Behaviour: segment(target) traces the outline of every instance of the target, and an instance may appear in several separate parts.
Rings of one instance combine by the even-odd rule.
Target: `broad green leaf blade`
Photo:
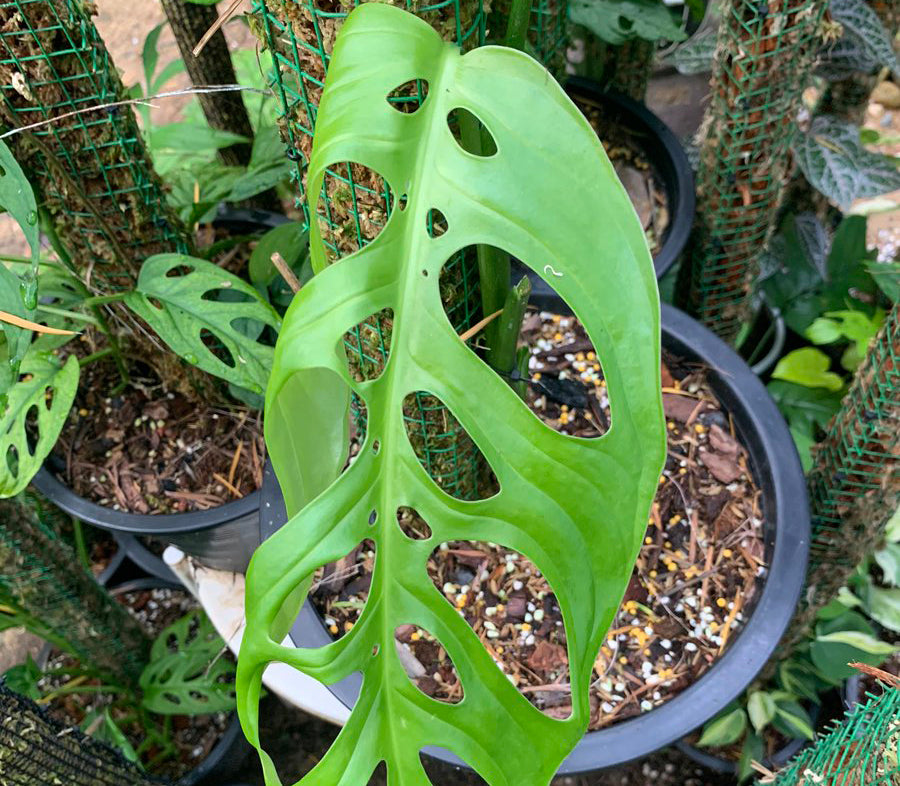
[[[865,71],[869,62],[889,68],[896,74],[900,73],[900,65],[891,40],[891,35],[882,23],[874,9],[863,0],[830,0],[829,7],[832,18],[841,24],[844,38],[849,38],[862,49],[864,56],[861,66],[858,70]]]
[[[280,330],[280,320],[277,314],[250,284],[209,262],[180,254],[161,254],[148,259],[142,267],[135,292],[129,294],[125,301],[130,308],[152,327],[164,342],[184,359],[205,371],[252,392],[260,393],[265,389],[271,368],[273,348],[248,336],[242,325],[249,321]],[[228,302],[218,299],[222,291],[237,293],[243,302]]]
[[[721,714],[707,723],[697,744],[702,747],[730,745],[740,739],[747,727],[747,715],[742,708],[738,707]]]
[[[7,405],[0,420],[0,498],[12,497],[25,489],[51,451],[63,427],[75,397],[80,373],[77,358],[71,355],[64,364],[51,355],[33,351],[25,357],[20,370],[20,380],[10,388]],[[26,428],[30,411],[37,414],[31,422],[35,433],[29,434]]]
[[[793,351],[781,358],[772,373],[773,378],[813,388],[824,388],[833,392],[841,390],[844,382],[840,376],[829,370],[830,360],[825,353],[812,347],[805,347]]]
[[[757,690],[750,693],[747,704],[747,710],[752,726],[757,733],[761,732],[775,717],[776,709],[776,705],[775,701],[769,693]]]
[[[897,651],[897,647],[881,640],[870,634],[858,631],[838,631],[824,635],[818,636],[816,641],[828,643],[844,644],[872,655],[890,655]]]
[[[234,664],[221,657],[226,646],[204,612],[197,610],[184,616],[160,633],[152,646],[150,661],[141,675],[142,705],[152,712],[165,715],[192,715],[234,710],[235,698],[233,677],[235,669]]]
[[[618,45],[635,38],[651,41],[683,41],[687,37],[670,9],[656,0],[574,0],[571,6],[570,13],[571,20],[576,24],[584,26],[600,39],[611,44]]]
[[[461,55],[421,20],[394,7],[370,2],[353,10],[336,45],[318,118],[307,193],[319,195],[327,166],[349,160],[376,170],[406,202],[369,246],[330,267],[315,221],[310,249],[317,274],[294,299],[281,334],[267,396],[266,426],[269,448],[292,514],[318,494],[255,554],[247,578],[247,626],[238,663],[239,710],[248,738],[259,748],[258,701],[263,668],[279,660],[330,684],[357,670],[364,674],[362,694],[346,727],[304,784],[365,784],[378,762],[385,759],[391,783],[418,786],[428,783],[418,753],[428,744],[456,752],[494,786],[546,784],[587,727],[591,667],[629,579],[665,453],[665,426],[661,407],[658,297],[649,250],[632,206],[590,125],[542,67],[521,52],[490,46]],[[612,428],[596,441],[557,434],[538,420],[510,387],[460,341],[440,307],[439,275],[444,262],[468,243],[498,246],[529,265],[557,289],[586,327],[604,366],[612,409]],[[493,541],[532,559],[553,587],[565,620],[574,712],[567,721],[546,717],[517,692],[462,617],[431,584],[424,566],[436,544],[458,538]],[[318,566],[343,556],[366,537],[375,540],[377,552],[369,600],[357,624],[340,641],[319,649],[286,649],[271,630],[287,598]],[[462,423],[495,471],[502,491],[486,501],[463,502],[446,495],[424,471],[406,435],[401,405],[407,394],[422,390],[439,397]],[[438,638],[457,668],[466,697],[457,706],[434,701],[410,682],[396,654],[394,631],[399,624],[416,624]],[[311,441],[345,428],[347,394],[359,394],[369,413],[366,440],[349,469],[325,489],[329,471],[336,474],[346,444],[336,442],[316,480],[297,470],[295,439]],[[359,384],[350,377],[342,346],[344,332],[385,307],[395,311],[390,359],[379,378]],[[447,116],[458,107],[477,115],[496,142],[497,154],[483,158],[461,150],[447,126]],[[416,77],[429,82],[428,98],[415,114],[401,114],[385,100],[394,88]],[[430,540],[409,540],[396,523],[397,508],[414,506],[433,530]],[[450,228],[438,238],[429,237],[426,218],[433,207],[442,211]],[[260,751],[268,784],[280,783],[270,758]]]
[[[900,633],[900,588],[896,587],[886,588],[871,586],[868,591],[866,597],[866,608],[871,617],[886,628],[895,633]]]
[[[274,228],[261,237],[251,255],[248,266],[249,279],[254,285],[265,288],[271,285],[280,274],[271,260],[273,254],[277,252],[283,257],[289,268],[306,273],[299,278],[302,284],[309,280],[311,273],[308,262],[309,246],[308,233],[303,222],[291,222]]]

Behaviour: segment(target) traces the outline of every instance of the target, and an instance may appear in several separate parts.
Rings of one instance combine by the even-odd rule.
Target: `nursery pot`
[[[661,246],[653,258],[657,279],[662,278],[680,257],[688,241],[694,221],[696,201],[693,170],[682,145],[674,134],[662,120],[644,105],[618,93],[605,91],[601,83],[581,77],[570,77],[565,84],[565,90],[572,99],[601,107],[605,120],[611,125],[627,129],[634,143],[643,153],[662,186],[666,196],[670,222],[663,235]],[[546,298],[552,295],[550,287],[536,275],[531,275],[532,289],[536,296]]]
[[[32,482],[34,486],[56,506],[71,516],[114,533],[121,547],[132,561],[152,575],[176,582],[175,576],[167,566],[138,540],[138,536],[149,536],[177,547],[212,568],[243,572],[259,542],[259,492],[252,492],[243,498],[210,510],[160,515],[139,514],[114,510],[79,496],[61,481],[55,472],[52,454]],[[258,234],[287,222],[287,218],[278,214],[254,210],[235,210],[226,208],[221,211],[214,225],[230,229],[234,235]]]
[[[783,418],[759,379],[729,346],[696,321],[671,306],[662,305],[662,345],[674,355],[705,365],[709,370],[708,381],[720,402],[732,417],[740,441],[747,449],[748,461],[761,492],[765,526],[764,532],[768,573],[748,621],[719,660],[699,680],[664,705],[609,728],[588,732],[561,766],[558,774],[576,774],[605,769],[646,755],[679,740],[709,720],[741,694],[772,655],[791,618],[801,592],[809,549],[810,523],[805,481],[797,452]],[[260,528],[264,539],[285,523],[284,501],[273,472],[266,471],[261,496]],[[308,599],[290,633],[297,647],[320,647],[333,641],[320,617]],[[359,694],[362,680],[358,672],[329,687],[330,692],[348,708],[353,706]],[[554,294],[534,293],[532,302],[545,311],[570,314],[568,307]],[[453,765],[468,766],[448,750],[432,748],[427,753]]]

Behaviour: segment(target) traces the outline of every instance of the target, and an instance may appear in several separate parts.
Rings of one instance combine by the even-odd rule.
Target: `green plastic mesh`
[[[297,205],[303,210],[306,222],[311,221],[305,185],[318,107],[336,35],[348,13],[360,0],[347,5],[328,0],[255,0],[255,23],[276,64],[271,84],[280,101],[280,121],[289,157],[297,164],[293,175],[297,191]],[[353,162],[343,162],[327,170],[317,217],[327,251],[334,261],[371,243],[390,216],[398,198],[378,174]],[[418,393],[405,409],[409,435],[421,463],[446,491],[462,499],[476,498],[485,480],[481,455],[456,419],[433,397]],[[506,24],[502,3],[489,12],[480,0],[445,0],[422,4],[409,0],[395,2],[430,23],[447,40],[466,50],[485,44],[491,26]],[[453,327],[460,333],[479,321],[482,314],[475,248],[460,251],[446,264],[441,277],[442,302]],[[351,370],[359,380],[378,375],[388,356],[391,320],[381,313],[349,331],[345,339]],[[565,0],[539,0],[533,8],[528,43],[533,54],[549,65],[561,66],[567,37]],[[402,111],[414,111],[427,96],[427,85],[417,79],[397,89],[389,99]],[[354,408],[358,429],[365,430],[365,414],[357,401]],[[430,217],[428,232],[440,232]]]
[[[106,294],[130,288],[145,257],[164,251],[189,251],[189,242],[181,224],[169,207],[144,145],[132,109],[127,105],[83,113],[78,111],[115,102],[125,98],[123,85],[84,3],[74,0],[0,0],[0,117],[7,128],[20,128],[50,120],[55,122],[7,138],[17,159],[30,173],[79,272],[93,291]]]
[[[712,83],[712,98],[703,129],[698,176],[698,238],[692,251],[687,294],[691,310],[716,333],[727,340],[734,340],[748,315],[752,287],[757,276],[760,257],[772,230],[790,161],[790,150],[802,96],[819,43],[819,25],[828,2],[824,0],[779,0],[769,3],[756,0],[729,0],[723,5]]]
[[[0,682],[0,786],[51,786],[58,784],[68,786],[150,786],[164,782],[149,777],[134,765],[124,760],[121,754],[74,728],[68,728],[51,718],[31,700],[12,692]]]
[[[33,498],[0,499],[0,630],[10,626],[24,626],[34,633],[120,685],[136,685],[149,654],[149,640],[124,607],[115,602],[79,563],[73,549],[59,537],[57,529],[52,526],[55,510]]]
[[[857,705],[849,711],[843,721],[838,723],[814,745],[803,750],[773,779],[767,778],[756,781],[758,785],[779,786],[897,786],[900,782],[900,761],[898,757],[898,744],[900,740],[900,690],[892,688],[879,697],[870,696],[866,702]]]
[[[887,524],[900,503],[900,306],[895,304],[857,372],[840,410],[828,427],[825,438],[816,447],[813,467],[807,476],[813,529],[806,590],[799,608],[781,645],[779,661],[785,659],[805,640],[816,619],[817,611],[832,600],[866,556],[879,547]],[[766,673],[774,672],[775,661],[771,661]]]

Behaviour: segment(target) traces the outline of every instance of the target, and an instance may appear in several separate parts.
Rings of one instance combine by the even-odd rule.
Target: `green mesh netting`
[[[698,178],[698,236],[691,255],[688,298],[692,311],[715,332],[727,340],[734,340],[748,314],[750,294],[758,272],[758,261],[773,228],[790,160],[790,149],[802,96],[819,43],[819,25],[827,3],[823,0],[779,0],[769,3],[756,0],[729,0],[723,5],[712,82],[712,98],[702,132]]]
[[[360,0],[347,5],[328,0],[255,0],[256,23],[276,63],[271,85],[280,100],[280,119],[289,157],[296,162],[297,205],[303,209],[306,222],[311,220],[305,188],[317,112],[334,42],[345,17]],[[397,198],[379,175],[353,162],[342,162],[327,171],[317,217],[326,249],[333,260],[347,256],[373,240],[389,217]],[[487,481],[479,452],[454,417],[433,397],[418,393],[405,409],[409,436],[422,464],[445,491],[461,499],[476,498]],[[396,0],[398,4],[430,23],[447,40],[467,50],[484,44],[491,33],[488,25],[506,29],[503,3],[489,12],[481,0],[445,0],[428,4]],[[443,305],[456,331],[463,332],[482,317],[476,250],[472,248],[457,253],[443,268],[440,287]],[[352,372],[359,379],[371,378],[379,373],[387,358],[392,318],[382,313],[351,330],[344,339]],[[561,68],[567,36],[565,0],[539,0],[533,7],[528,42],[533,54],[551,67]],[[417,80],[400,87],[390,98],[401,111],[414,110],[427,97],[427,85]],[[365,415],[357,401],[353,407],[359,429],[365,429]],[[440,233],[440,219],[429,218],[429,233]]]
[[[7,138],[18,161],[29,171],[79,272],[94,292],[109,293],[130,289],[144,259],[156,252],[189,250],[187,235],[169,206],[146,150],[131,106],[121,106],[80,113],[84,109],[116,102],[125,97],[121,80],[86,9],[90,5],[76,0],[0,0],[0,119],[7,129],[54,121]]]
[[[831,601],[865,557],[878,548],[883,539],[885,527],[900,503],[900,306],[895,304],[858,370],[838,413],[828,426],[826,436],[816,447],[813,467],[807,476],[813,529],[806,589],[799,608],[781,644],[779,660],[789,657],[815,623],[817,611]],[[774,673],[776,660],[767,665],[765,675]]]
[[[51,507],[31,497],[0,500],[0,628],[23,626],[60,649],[76,656],[81,662],[113,680],[115,685],[136,686],[149,654],[150,641],[124,607],[113,600],[108,594],[80,564],[73,549],[58,536],[58,530],[52,526],[53,517],[59,514]]]
[[[757,781],[757,785],[780,786],[897,786],[900,782],[900,761],[898,757],[898,744],[900,740],[900,690],[892,689],[851,709],[843,721],[838,723],[812,746],[803,750],[792,762],[773,779],[768,777]]]
[[[51,718],[32,701],[9,690],[0,682],[0,786],[130,786],[149,786],[165,783],[148,776],[131,763],[124,760],[120,753],[75,729],[66,727]]]

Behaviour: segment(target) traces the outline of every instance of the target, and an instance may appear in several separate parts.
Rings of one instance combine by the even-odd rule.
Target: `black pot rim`
[[[647,142],[644,151],[660,175],[669,203],[670,224],[661,247],[653,259],[657,278],[661,279],[672,267],[684,251],[693,227],[696,207],[695,183],[693,171],[682,144],[667,125],[645,105],[617,92],[607,90],[598,82],[583,77],[573,76],[567,79],[564,86],[571,98],[582,96],[594,100],[611,104],[638,129],[646,133]]]
[[[575,775],[609,768],[640,758],[679,740],[720,712],[743,692],[774,652],[791,619],[804,583],[810,536],[810,522],[805,479],[794,443],[784,420],[764,386],[732,348],[699,323],[666,303],[662,305],[663,344],[672,353],[701,361],[711,369],[710,382],[723,405],[733,417],[763,495],[770,556],[766,580],[748,621],[720,659],[696,682],[662,706],[611,727],[587,733],[561,765],[557,775]],[[319,647],[332,641],[308,598],[291,633],[297,647]],[[361,676],[357,673],[327,688],[347,707],[353,707],[361,685]],[[270,518],[283,503],[277,483],[263,484],[261,522]],[[470,769],[462,759],[442,748],[425,748],[428,754],[450,764]],[[540,308],[558,313],[569,312],[555,295],[548,299],[532,298]]]
[[[254,491],[242,498],[209,510],[170,514],[154,515],[125,512],[102,506],[80,496],[62,482],[49,468],[46,462],[31,481],[35,488],[58,508],[82,521],[110,531],[133,535],[161,536],[197,532],[213,528],[251,513],[259,509],[260,499],[259,491]],[[223,205],[218,212],[214,224],[229,224],[247,231],[260,227],[270,229],[289,222],[288,217],[270,211],[239,209]]]

